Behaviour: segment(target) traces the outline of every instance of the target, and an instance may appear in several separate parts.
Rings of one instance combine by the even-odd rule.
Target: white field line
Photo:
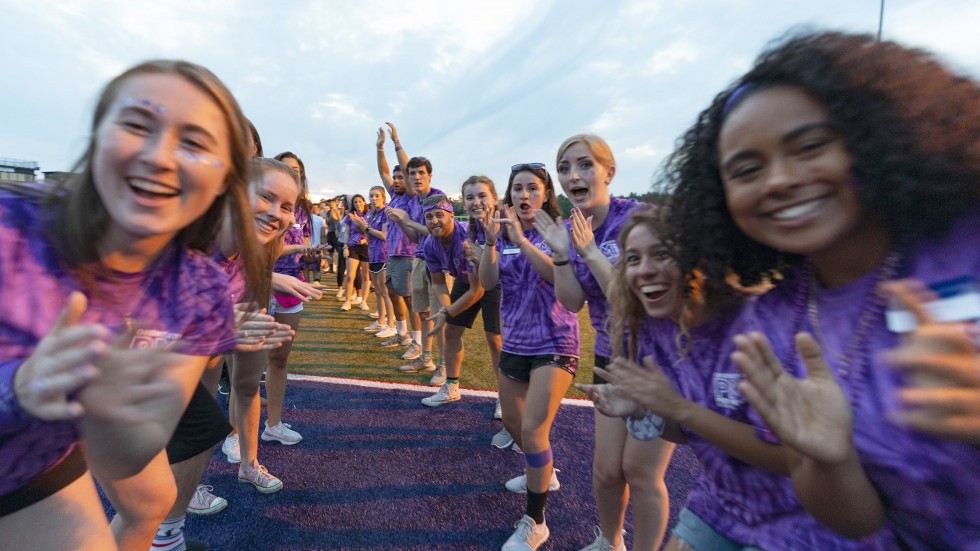
[[[382,389],[401,390],[429,394],[434,391],[434,387],[414,384],[382,382],[357,379],[297,374],[288,374],[288,379],[292,380],[307,381]],[[466,389],[461,389],[462,395],[490,398],[496,398],[498,394],[494,391]],[[593,408],[591,400],[577,398],[563,398],[562,404],[570,406]]]

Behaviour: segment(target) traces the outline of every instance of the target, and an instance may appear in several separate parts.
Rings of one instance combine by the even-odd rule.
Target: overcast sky
[[[619,163],[613,193],[647,192],[656,169],[677,138],[720,89],[745,70],[767,41],[798,25],[875,33],[879,22],[879,0],[717,0],[552,1],[548,0],[384,1],[134,0],[1,0],[3,82],[0,86],[0,156],[40,162],[42,171],[67,170],[82,150],[96,94],[106,81],[125,68],[149,58],[183,58],[208,66],[230,87],[261,134],[267,156],[291,149],[304,160],[314,197],[365,191],[378,182],[375,164],[376,130],[386,119],[396,123],[406,152],[433,160],[433,185],[455,195],[469,174],[487,174],[503,191],[512,163],[538,161],[547,163],[553,174],[556,148],[565,137],[583,131],[597,132],[610,143]],[[930,49],[963,72],[980,76],[980,3],[975,0],[886,0],[883,37]],[[395,162],[389,141],[389,161]]]

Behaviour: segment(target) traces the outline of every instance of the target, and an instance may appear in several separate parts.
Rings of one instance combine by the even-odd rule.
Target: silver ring
[[[245,330],[244,333],[244,338],[247,339],[249,338],[248,330]]]

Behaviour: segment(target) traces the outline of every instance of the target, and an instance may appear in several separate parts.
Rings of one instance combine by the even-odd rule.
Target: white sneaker
[[[492,445],[499,449],[505,449],[514,444],[514,440],[512,436],[506,428],[503,428],[492,437]]]
[[[350,301],[352,305],[359,305],[362,303],[362,299],[360,296],[356,296]]]
[[[351,303],[349,302],[344,302],[340,309],[342,311],[349,311],[351,308]]]
[[[261,435],[261,439],[265,441],[278,441],[284,445],[293,445],[303,440],[303,437],[297,432],[291,429],[291,425],[281,422],[271,427],[266,423],[265,428]]]
[[[600,529],[597,526],[594,530],[596,538],[592,543],[580,550],[581,551],[626,551],[625,542],[621,540],[620,546],[615,547],[603,536]],[[625,530],[622,534],[625,535]]]
[[[208,515],[215,514],[225,509],[229,505],[226,499],[216,496],[212,493],[213,487],[209,485],[198,485],[198,486],[187,507],[186,512],[198,515]]]
[[[241,463],[241,457],[239,439],[239,435],[236,433],[227,436],[222,444],[221,451],[226,454],[227,460],[230,463]]]
[[[515,525],[515,531],[502,546],[502,551],[535,551],[549,538],[550,532],[545,522],[538,524],[530,517],[525,514]]]
[[[446,383],[433,395],[421,400],[421,404],[431,407],[435,407],[460,400],[461,398],[458,384],[452,384]]]
[[[445,383],[447,378],[446,375],[446,369],[444,364],[440,363],[436,368],[430,380],[429,384],[432,386],[436,386],[441,385]]]
[[[527,478],[525,473],[519,476],[511,479],[505,483],[505,487],[510,491],[516,493],[523,494],[527,494]],[[560,484],[557,477],[558,469],[553,469],[549,486],[549,492],[553,492],[560,489]]]
[[[378,311],[374,311],[369,314],[369,317],[372,318],[376,319],[379,318],[379,313]]]
[[[360,310],[364,311],[368,311],[370,310],[370,306],[366,303],[368,302],[361,302],[359,305]]]
[[[493,416],[495,420],[501,420],[502,418],[502,409],[500,399],[498,398],[495,405],[494,414]]]
[[[390,327],[386,327],[374,335],[379,338],[385,339],[396,336],[397,333],[395,329]]]
[[[364,327],[363,330],[369,332],[376,332],[382,329],[382,326],[377,323],[376,321],[374,322],[368,326]]]
[[[401,357],[405,360],[413,360],[417,358],[422,355],[423,350],[421,345],[413,340],[408,346],[407,350],[403,354]]]
[[[266,468],[257,462],[254,467],[246,465],[242,466],[239,470],[238,477],[238,481],[252,484],[259,492],[266,494],[278,492],[282,489],[283,485],[280,479],[270,474]]]

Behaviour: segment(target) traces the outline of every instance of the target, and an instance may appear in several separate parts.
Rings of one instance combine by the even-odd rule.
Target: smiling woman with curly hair
[[[826,524],[850,536],[866,535],[885,525],[909,548],[969,548],[980,543],[980,372],[977,368],[977,312],[953,306],[975,298],[980,265],[980,90],[974,80],[951,71],[925,52],[867,36],[827,32],[788,37],[762,54],[752,69],[717,97],[701,115],[667,162],[662,182],[671,192],[671,240],[678,248],[678,264],[690,287],[702,272],[707,285],[722,289],[733,275],[743,286],[773,280],[774,288],[744,309],[739,332],[760,329],[740,340],[733,357],[748,379],[738,387],[783,443],[799,452],[791,460],[790,474],[803,505]]]

